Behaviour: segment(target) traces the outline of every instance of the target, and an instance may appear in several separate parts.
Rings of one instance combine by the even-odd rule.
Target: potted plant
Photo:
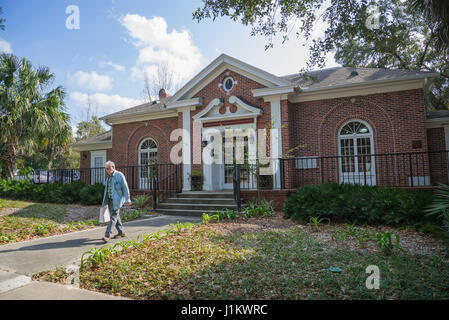
[[[191,190],[194,191],[201,191],[202,189],[204,178],[202,171],[192,171],[190,174]]]

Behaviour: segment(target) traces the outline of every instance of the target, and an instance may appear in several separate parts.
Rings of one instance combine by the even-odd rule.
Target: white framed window
[[[138,160],[139,170],[139,185],[140,189],[150,189],[151,187],[152,179],[155,174],[157,174],[157,158],[158,148],[156,143],[153,139],[149,138],[144,140],[143,140],[139,146],[139,156]]]
[[[340,176],[340,182],[351,183],[375,185],[376,184],[375,175],[375,166],[374,157],[373,132],[370,126],[365,122],[361,120],[352,120],[346,122],[340,129],[338,135],[339,162]]]
[[[234,86],[235,82],[232,77],[226,77],[223,81],[222,85],[223,89],[227,92],[230,92]]]
[[[312,169],[317,168],[317,158],[311,157],[297,157],[296,160],[296,168],[299,169]]]

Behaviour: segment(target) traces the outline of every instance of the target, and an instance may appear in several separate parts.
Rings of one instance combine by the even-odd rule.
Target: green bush
[[[80,197],[82,188],[88,185],[81,181],[75,181],[71,183],[64,184],[60,183],[42,184],[33,184],[32,182],[25,180],[20,181],[7,179],[0,179],[0,197],[4,197],[13,199],[52,203],[75,203],[80,202],[81,198]]]
[[[311,217],[329,218],[332,222],[339,222],[374,225],[384,224],[393,226],[406,225],[416,226],[435,221],[432,217],[425,216],[424,209],[431,201],[431,194],[424,192],[414,192],[386,187],[366,186],[347,184],[326,183],[319,185],[308,185],[298,188],[296,193],[291,196],[285,201],[283,209],[285,217],[301,222],[308,222]]]
[[[96,205],[100,204],[101,206],[103,198],[105,186],[103,184],[97,183],[98,184],[91,185],[87,185],[82,188],[80,192],[80,200],[81,204],[86,205]]]
[[[242,212],[246,218],[262,216],[269,216],[274,214],[275,212],[273,206],[273,200],[269,201],[265,199],[261,198],[260,199],[258,198],[259,199],[254,199],[249,201],[246,207],[242,208]]]

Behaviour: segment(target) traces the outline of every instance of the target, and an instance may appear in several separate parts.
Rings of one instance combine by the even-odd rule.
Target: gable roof
[[[77,142],[71,145],[73,149],[73,150],[77,151],[94,150],[96,147],[101,148],[111,148],[112,146],[112,130],[109,130],[102,133],[89,137],[88,138]],[[90,147],[87,150],[86,147]]]
[[[428,77],[434,77],[438,75],[438,73],[427,71],[415,71],[399,69],[391,70],[393,69],[343,67],[335,67],[326,69],[311,71],[305,73],[313,79],[304,79],[301,75],[303,73],[299,73],[283,76],[281,78],[290,82],[291,84],[300,86],[302,88],[316,88],[314,89],[329,87],[348,85],[354,85],[376,81],[385,81],[404,80]]]
[[[217,70],[220,74],[226,68],[234,70],[254,80],[270,87],[290,85],[289,81],[258,68],[225,54],[222,54],[214,60],[174,94],[172,102],[174,102],[186,97],[186,94],[190,91],[194,90],[194,93],[190,92],[189,97],[200,90],[194,88],[204,81],[208,83],[207,79],[209,75],[214,75]]]
[[[254,96],[263,96],[267,94],[279,94],[278,89],[282,89],[287,92],[293,92],[295,87],[299,87],[305,91],[323,90],[349,86],[357,86],[372,83],[376,83],[437,77],[439,73],[427,71],[414,71],[398,69],[394,70],[388,69],[368,68],[336,67],[306,72],[313,79],[304,79],[301,72],[283,76],[277,76],[225,54],[221,54],[204,68],[173,95],[155,104],[145,103],[129,108],[104,116],[100,120],[115,120],[128,117],[128,121],[135,120],[134,116],[146,115],[154,113],[153,117],[161,116],[166,113],[176,117],[175,110],[186,102],[186,106],[195,106],[202,105],[201,101],[193,101],[192,97],[213,79],[227,69],[233,70],[266,86],[266,88],[253,90]]]

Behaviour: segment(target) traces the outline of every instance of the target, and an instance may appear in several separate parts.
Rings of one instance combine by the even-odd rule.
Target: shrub
[[[242,208],[242,212],[246,218],[261,216],[266,216],[273,215],[275,212],[273,206],[273,201],[269,201],[265,199],[261,198],[262,199],[258,199],[250,200],[248,203],[246,207]]]
[[[144,194],[144,195],[135,196],[133,200],[134,200],[136,207],[140,209],[143,209],[148,202],[150,201],[150,197],[149,196]]]
[[[326,183],[319,185],[308,185],[298,188],[296,193],[291,196],[285,201],[283,209],[285,217],[301,222],[308,222],[311,217],[328,218],[332,221],[339,222],[374,225],[383,224],[395,226],[404,225],[421,225],[433,220],[423,214],[424,208],[431,202],[431,195],[424,192],[414,192],[386,187],[366,186],[347,184]]]
[[[427,207],[425,211],[427,214],[427,216],[432,216],[437,217],[442,220],[443,227],[442,228],[446,236],[449,240],[449,185],[439,184],[439,188],[435,192],[432,203]]]
[[[87,185],[82,188],[80,192],[80,200],[81,204],[86,205],[95,205],[102,204],[104,193],[105,186],[102,184],[99,183],[91,185]]]

